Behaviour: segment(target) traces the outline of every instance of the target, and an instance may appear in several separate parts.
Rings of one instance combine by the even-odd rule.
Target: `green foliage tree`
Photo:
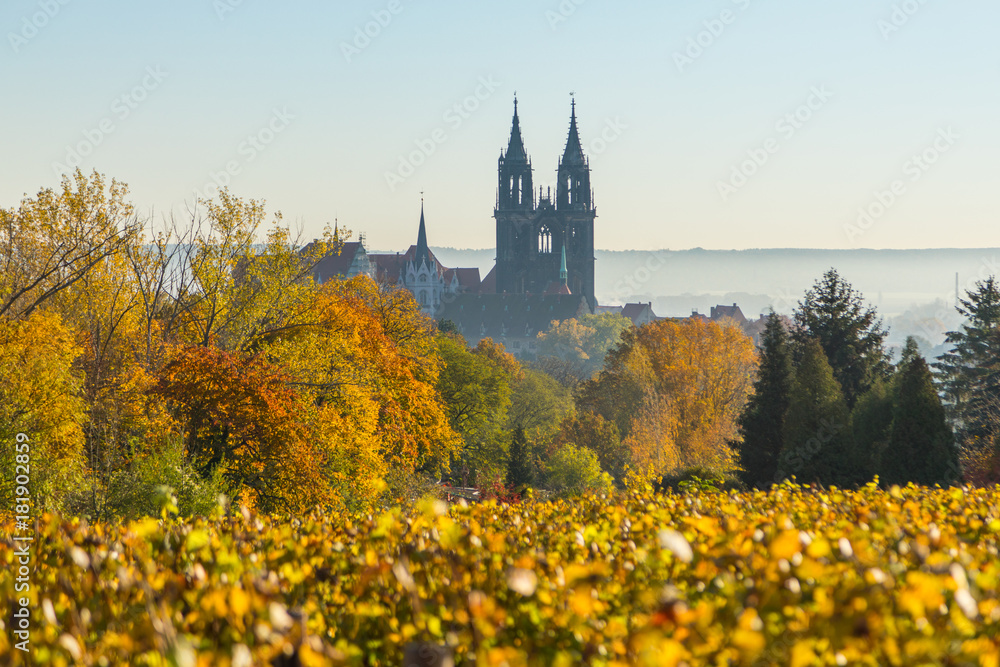
[[[507,450],[505,428],[511,397],[512,370],[507,361],[496,355],[494,348],[485,348],[478,354],[468,349],[461,338],[449,335],[438,335],[438,352],[443,362],[436,386],[446,406],[450,425],[463,441],[461,452],[455,455],[449,466],[452,480],[465,486],[503,476]]]
[[[779,463],[779,477],[796,476],[800,481],[842,486],[854,484],[860,481],[849,411],[843,393],[819,342],[815,340],[806,340],[802,359],[796,371],[788,410],[786,414],[783,432],[783,448]]]
[[[613,482],[611,476],[602,470],[596,453],[586,448],[567,444],[554,454],[547,467],[547,485],[550,490],[561,495],[573,495],[588,492],[607,493],[613,490]]]
[[[924,485],[945,484],[955,481],[959,476],[958,458],[951,429],[947,423],[944,407],[934,386],[930,369],[916,350],[916,342],[911,338],[899,366],[897,382],[897,394],[888,446],[883,456],[879,472],[881,481],[903,485],[912,482]]]
[[[887,377],[890,371],[889,356],[884,345],[887,333],[875,309],[866,305],[862,296],[840,277],[835,269],[830,269],[805,295],[794,315],[796,327],[792,332],[793,338],[801,350],[809,339],[819,342],[833,370],[834,377],[841,386],[848,406],[853,407],[861,395],[878,379]]]
[[[526,369],[519,375],[513,378],[512,385],[511,404],[508,411],[507,429],[523,428],[532,439],[546,438],[557,430],[563,418],[573,410],[573,398],[571,392],[550,376],[538,370]]]
[[[622,332],[632,326],[631,320],[619,314],[606,313],[602,314],[586,314],[574,319],[558,322],[552,322],[547,331],[538,334],[538,351],[539,359],[543,367],[551,368],[560,367],[570,384],[590,379],[603,367],[605,357],[610,349],[619,343]]]
[[[789,336],[779,316],[772,312],[768,318],[762,338],[760,364],[752,395],[748,401],[739,419],[739,426],[742,439],[736,444],[741,480],[748,485],[766,489],[775,481],[782,444],[784,421],[790,400],[793,377],[792,357],[789,342]]]
[[[599,414],[587,412],[579,412],[563,420],[554,442],[557,452],[559,447],[571,444],[588,449],[597,455],[601,468],[611,474],[617,485],[624,483],[627,466],[632,462],[629,448],[623,444],[617,427],[614,422],[607,421]]]

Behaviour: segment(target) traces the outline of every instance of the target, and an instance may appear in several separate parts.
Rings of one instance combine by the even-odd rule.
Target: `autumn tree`
[[[752,394],[739,418],[740,439],[736,445],[741,478],[746,485],[767,488],[773,483],[778,467],[778,459],[781,451],[785,415],[790,401],[793,376],[792,359],[788,333],[779,316],[772,311],[767,320],[761,342],[760,363]]]
[[[270,227],[266,228],[265,201],[240,199],[224,188],[216,200],[201,200],[206,212],[204,225],[195,220],[190,251],[183,259],[190,280],[179,286],[174,295],[188,342],[202,346],[215,345],[230,350],[249,350],[259,336],[286,325],[307,302],[312,289],[312,272],[317,262],[340,246],[327,227],[323,239],[304,246],[282,222],[281,213],[275,213]]]
[[[82,352],[71,331],[55,313],[36,310],[16,321],[0,321],[0,419],[0,436],[5,444],[0,450],[0,466],[6,473],[0,481],[0,502],[11,508],[14,494],[14,444],[17,434],[22,433],[28,438],[31,491],[35,510],[56,510],[61,508],[64,497],[79,487],[84,473],[84,429],[87,408],[82,395],[83,376],[74,365]]]
[[[853,407],[861,395],[878,379],[887,377],[890,371],[888,354],[884,345],[887,333],[875,309],[866,305],[862,295],[853,289],[851,285],[842,279],[835,269],[830,269],[806,293],[794,314],[795,327],[792,334],[796,344],[803,350],[808,341],[815,340],[820,344],[833,370],[834,377],[842,388],[848,407]]]
[[[297,319],[263,337],[262,350],[289,375],[287,381],[311,402],[310,436],[323,447],[327,457],[327,478],[347,505],[371,507],[386,493],[394,494],[409,486],[414,476],[446,474],[448,460],[460,442],[450,426],[445,404],[437,391],[442,365],[438,355],[433,322],[421,314],[411,294],[399,288],[378,285],[364,275],[349,280],[326,282],[315,294],[309,306]]]
[[[605,367],[597,378],[582,385],[577,407],[598,414],[615,424],[631,451],[631,457],[636,466],[657,475],[681,468],[698,465],[728,471],[735,466],[734,453],[728,443],[737,437],[737,420],[750,393],[757,360],[752,342],[738,327],[694,320],[678,321],[664,320],[640,327],[627,329],[622,335],[622,342],[608,354]]]
[[[188,455],[206,477],[221,467],[231,496],[240,496],[263,511],[302,510],[329,500],[322,473],[325,463],[324,453],[313,441],[304,420],[309,408],[300,395],[289,386],[289,378],[259,355],[249,356],[208,347],[194,346],[180,349],[161,371],[153,393],[174,406],[182,422]]]
[[[622,333],[633,324],[621,314],[604,313],[600,314],[586,314],[574,319],[552,322],[547,331],[538,333],[538,365],[542,370],[555,371],[554,375],[561,376],[563,382],[570,386],[593,377],[602,368],[606,354],[619,342]]]
[[[63,296],[95,267],[107,259],[123,253],[124,248],[140,234],[142,223],[136,218],[133,207],[127,200],[127,186],[114,180],[106,185],[105,178],[96,172],[87,178],[78,168],[72,177],[63,176],[60,191],[44,188],[33,198],[25,198],[18,209],[0,209],[0,318],[15,319],[27,317],[39,307]]]

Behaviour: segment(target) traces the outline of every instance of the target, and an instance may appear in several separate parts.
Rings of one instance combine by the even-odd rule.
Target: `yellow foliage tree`
[[[332,281],[323,285],[297,320],[267,336],[266,353],[289,373],[291,383],[310,395],[315,408],[311,415],[315,438],[328,451],[330,480],[349,502],[370,507],[388,487],[396,485],[392,475],[409,475],[445,460],[458,443],[434,386],[439,370],[434,348],[434,323],[424,317],[408,292],[380,286],[363,275],[347,281]]]
[[[730,443],[738,437],[736,421],[751,391],[757,359],[752,341],[736,326],[690,319],[681,321],[666,320],[627,330],[622,335],[622,343],[609,354],[606,367],[596,379],[585,384],[581,395],[580,406],[598,413],[617,424],[631,453],[634,468],[661,475],[697,465],[723,471],[733,470],[735,464]]]
[[[265,201],[243,200],[222,189],[217,201],[202,200],[207,212],[206,228],[197,228],[192,231],[191,251],[180,259],[192,278],[175,289],[176,308],[183,313],[182,321],[185,338],[190,343],[205,346],[212,344],[230,350],[249,350],[259,337],[284,326],[307,304],[313,290],[312,269],[323,256],[340,246],[327,226],[322,239],[303,247],[282,222],[281,213],[275,213],[271,227],[265,230]]]
[[[83,427],[86,416],[85,404],[81,397],[82,377],[73,367],[82,351],[72,333],[55,313],[38,310],[21,320],[0,322],[0,377],[5,378],[0,385],[0,436],[4,443],[13,443],[20,432],[27,436],[30,449],[30,486],[36,509],[58,509],[55,501],[77,484],[82,473],[84,436]],[[0,503],[10,508],[13,495],[13,446],[0,448],[1,469],[11,472],[0,479]]]

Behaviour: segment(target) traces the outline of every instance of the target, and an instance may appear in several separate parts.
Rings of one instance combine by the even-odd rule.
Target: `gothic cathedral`
[[[523,144],[515,98],[512,130],[507,150],[499,158],[499,186],[494,216],[496,220],[496,293],[501,294],[539,294],[566,291],[586,297],[592,312],[596,306],[595,285],[594,222],[596,217],[591,186],[589,161],[584,154],[578,132],[574,100],[566,148],[558,166],[558,180],[554,201],[551,192],[535,191],[532,182],[532,166]]]

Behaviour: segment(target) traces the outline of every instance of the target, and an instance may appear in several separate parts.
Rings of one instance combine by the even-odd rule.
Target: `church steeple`
[[[517,100],[515,96],[514,103],[514,111],[511,134],[505,156],[507,163],[518,162],[527,162],[528,158],[525,150],[521,133],[517,108]]]
[[[432,266],[432,262],[427,239],[424,211],[424,203],[422,197],[421,204],[421,213],[419,226],[418,237],[415,253],[413,260],[414,266],[419,268],[425,261],[428,267]]]
[[[506,153],[502,154],[498,162],[499,182],[497,204],[497,210],[532,210],[534,206],[531,162],[527,155],[522,137],[518,112],[518,103],[515,97],[511,132]]]
[[[571,104],[571,119],[569,133],[562,161],[563,164],[584,166],[586,161],[579,136],[575,111],[575,97]]]
[[[576,210],[590,210],[592,206],[589,163],[583,152],[578,130],[574,98],[572,102],[570,127],[565,150],[559,164],[558,173],[557,198],[557,208],[570,208]]]

